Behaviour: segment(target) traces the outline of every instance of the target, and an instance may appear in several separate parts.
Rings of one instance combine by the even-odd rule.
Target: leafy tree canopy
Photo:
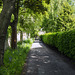
[[[46,11],[48,9],[44,6],[44,4],[49,4],[50,3],[50,0],[25,0],[24,4],[26,8],[29,8],[35,12],[43,12]],[[44,4],[43,4],[44,3]]]
[[[50,3],[50,11],[47,11],[49,16],[48,15],[48,19],[45,15],[43,19],[42,26],[43,30],[47,32],[53,32],[64,31],[68,31],[74,29],[75,29],[75,16],[74,11],[75,5],[71,4],[74,3],[70,0],[51,0]]]

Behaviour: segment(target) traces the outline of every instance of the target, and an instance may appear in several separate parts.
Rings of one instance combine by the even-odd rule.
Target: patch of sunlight
[[[30,73],[31,71],[32,70],[28,70],[27,73]]]
[[[43,47],[39,44],[41,43],[33,43],[31,48],[41,48]]]
[[[44,62],[46,64],[51,62],[49,60]]]
[[[38,58],[35,56],[30,56],[33,58]]]

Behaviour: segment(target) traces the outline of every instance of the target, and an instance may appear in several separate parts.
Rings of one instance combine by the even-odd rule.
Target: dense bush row
[[[22,42],[24,43],[18,42],[18,46],[16,50],[11,49],[7,49],[4,54],[4,66],[0,67],[0,75],[20,75],[21,72],[24,64],[25,63],[25,59],[27,55],[28,51],[29,52],[31,45],[33,42],[33,41],[29,39],[25,41]]]
[[[41,35],[41,38],[43,42],[49,45],[57,47],[60,52],[63,53],[69,57],[75,60],[75,30],[71,30],[73,31],[63,32],[51,33],[47,33],[43,35]]]

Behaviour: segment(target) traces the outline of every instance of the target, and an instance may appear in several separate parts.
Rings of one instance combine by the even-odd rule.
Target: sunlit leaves
[[[51,0],[50,3],[50,11],[48,11],[47,10],[46,16],[47,14],[48,12],[49,16],[47,19],[47,15],[46,17],[45,15],[44,18],[42,25],[44,31],[45,30],[47,32],[51,32],[60,31],[64,31],[71,30],[75,28],[75,23],[74,25],[75,21],[74,18],[75,20],[74,12],[72,6],[69,2],[69,0],[68,1],[67,3],[67,0]]]
[[[20,43],[22,42],[18,42],[18,46],[16,50],[11,49],[7,49],[5,52],[4,57],[4,66],[0,67],[0,75],[17,75],[21,74],[22,69],[25,62],[26,57],[30,49],[31,45],[33,42],[33,40],[31,39],[27,39],[29,40],[23,41],[23,44]]]
[[[58,18],[59,18],[59,22],[57,21],[57,24],[61,24],[60,27],[62,29],[63,27],[66,32],[67,30],[72,30],[73,29],[73,26],[75,21],[74,21],[74,17],[72,17],[73,13],[71,6],[67,2],[66,3],[63,3],[63,6],[62,6],[63,8],[62,9],[64,11],[60,12],[59,17]],[[57,20],[58,20],[58,19]]]
[[[0,13],[1,13],[3,6],[2,0],[0,0]]]
[[[12,13],[10,22],[13,22],[14,20],[14,15]]]

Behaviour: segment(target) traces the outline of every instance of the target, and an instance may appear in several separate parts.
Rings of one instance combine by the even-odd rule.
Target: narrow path
[[[63,61],[66,59],[63,57],[58,53],[51,49],[47,47],[41,42],[39,43],[40,42],[36,40],[32,45],[31,50],[29,53],[27,60],[26,66],[23,71],[22,74],[23,75],[75,75],[75,67],[74,69],[75,66],[73,66],[66,61]]]

